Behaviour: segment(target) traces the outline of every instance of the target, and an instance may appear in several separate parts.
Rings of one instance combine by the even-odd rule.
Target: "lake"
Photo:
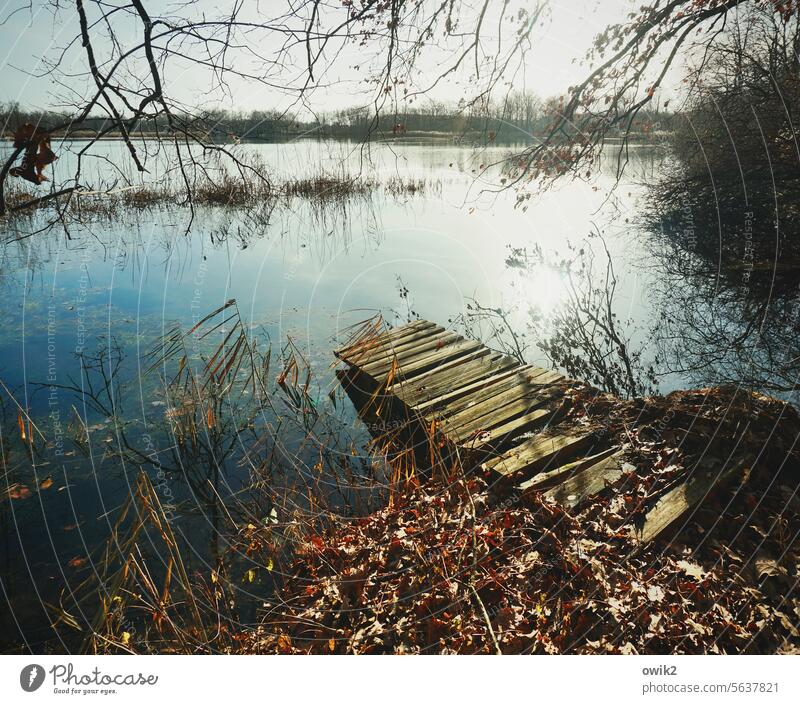
[[[169,456],[176,441],[167,416],[169,408],[158,372],[148,374],[145,354],[176,324],[186,329],[230,299],[235,299],[245,328],[273,348],[271,376],[281,369],[281,350],[290,339],[314,376],[308,394],[315,412],[325,416],[326,431],[309,444],[301,426],[281,425],[279,412],[262,423],[274,431],[271,442],[312,476],[320,445],[361,461],[364,496],[381,497],[382,478],[370,473],[369,437],[346,398],[336,391],[332,351],[347,335],[350,326],[379,313],[392,325],[418,316],[445,324],[467,314],[472,301],[510,311],[509,323],[523,331],[533,306],[545,318],[562,303],[568,287],[558,268],[544,264],[522,271],[507,264],[511,251],[539,248],[547,261],[556,262],[581,242],[594,229],[603,233],[618,279],[613,308],[636,346],[650,342],[653,324],[664,312],[664,280],[654,268],[654,248],[669,252],[640,221],[647,204],[644,182],[656,173],[665,158],[657,148],[634,148],[623,181],[617,185],[611,156],[587,181],[571,181],[516,208],[516,191],[497,188],[498,167],[510,147],[430,144],[401,141],[374,145],[366,151],[357,143],[304,140],[275,144],[244,144],[238,149],[259,155],[277,181],[320,173],[363,174],[380,181],[398,177],[425,180],[424,192],[394,195],[378,189],[366,196],[324,206],[299,198],[289,199],[266,215],[249,208],[198,207],[191,221],[188,207],[173,203],[91,217],[69,224],[69,239],[60,225],[35,235],[44,215],[5,223],[3,232],[0,377],[10,392],[3,396],[4,488],[16,486],[17,497],[0,501],[3,542],[0,551],[0,575],[6,599],[15,604],[14,613],[4,610],[0,622],[4,647],[57,647],[69,630],[54,637],[49,625],[61,599],[84,578],[130,492],[140,465],[120,459],[120,430],[86,395],[86,389],[121,358],[117,380],[106,400],[124,410],[127,438],[143,455]],[[175,525],[191,568],[208,572],[218,558],[220,512],[207,510],[209,500],[189,469],[160,478],[150,466],[151,478],[165,485],[177,509]],[[236,504],[253,476],[240,450],[234,448],[214,470],[214,492],[243,515],[253,507]],[[105,141],[83,173],[89,186],[116,179],[111,165],[125,162],[124,145]],[[26,426],[16,404],[22,406],[47,439],[35,453],[18,440]],[[75,144],[58,146],[54,181],[65,178],[75,166]],[[662,393],[698,383],[697,373],[666,373],[658,379]],[[91,374],[82,372],[81,359],[109,348]],[[527,353],[529,362],[549,366],[549,360],[534,342]],[[276,393],[277,408],[287,400]]]

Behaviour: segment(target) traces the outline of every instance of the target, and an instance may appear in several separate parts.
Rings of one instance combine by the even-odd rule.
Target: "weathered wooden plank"
[[[562,414],[561,409],[540,408],[501,425],[491,429],[473,433],[473,437],[465,439],[465,445],[471,449],[498,450],[513,441],[519,436],[529,432],[537,431],[556,421]]]
[[[530,374],[522,374],[510,380],[489,388],[467,400],[467,404],[454,404],[446,406],[437,413],[448,428],[458,428],[463,424],[488,415],[496,416],[497,421],[511,420],[509,413],[523,412],[532,410],[550,397],[546,390],[552,385],[539,383],[540,374],[534,371]],[[506,407],[526,398],[530,402],[527,409],[524,404],[516,406],[512,409]],[[485,428],[493,427],[499,423],[495,422]]]
[[[545,472],[540,473],[519,485],[520,490],[524,492],[533,491],[543,491],[564,481],[569,477],[607,458],[611,455],[619,451],[617,447],[612,447],[595,454],[561,466]]]
[[[498,371],[510,368],[508,361],[501,355],[491,353],[481,357],[473,357],[462,364],[446,367],[439,367],[427,374],[418,376],[414,381],[407,385],[404,390],[406,396],[418,409],[428,400],[460,389],[474,382],[496,375]]]
[[[386,354],[396,352],[436,337],[440,337],[445,334],[456,334],[452,331],[448,331],[442,326],[437,325],[420,331],[412,331],[412,333],[396,339],[387,340],[383,345]],[[371,359],[369,363],[379,361],[378,357]]]
[[[566,507],[573,508],[577,506],[589,497],[599,493],[609,485],[614,483],[627,472],[622,457],[622,452],[618,451],[606,458],[574,474],[562,483],[546,491],[545,496],[552,498]],[[632,465],[628,465],[630,472],[634,469]]]
[[[509,370],[517,365],[498,355],[487,355],[447,369],[441,370],[425,378],[417,379],[403,389],[403,400],[412,405],[422,414],[431,407],[429,400],[449,396],[451,403],[458,396],[479,388],[481,383],[503,371]],[[445,405],[440,402],[436,406]]]
[[[559,375],[555,375],[549,371],[534,367],[518,367],[518,373],[501,380],[496,384],[488,385],[478,394],[466,396],[455,400],[448,404],[444,404],[433,409],[429,415],[437,415],[445,419],[454,417],[457,413],[464,413],[484,402],[493,399],[509,401],[514,399],[520,393],[520,389],[529,389],[533,392],[543,392],[557,380],[564,379]],[[504,399],[499,399],[500,396],[511,392],[511,396]]]
[[[698,507],[713,491],[744,475],[754,462],[754,457],[750,455],[743,459],[728,463],[710,470],[705,468],[696,467],[686,481],[663,496],[647,514],[641,527],[633,527],[632,534],[643,543],[649,543],[687,514]]]
[[[434,368],[415,374],[413,378],[407,380],[402,378],[395,381],[388,385],[386,391],[398,395],[398,397],[403,397],[407,390],[415,389],[416,385],[428,383],[445,373],[456,369],[465,367],[475,361],[491,356],[491,352],[488,348],[482,347],[462,357],[458,357],[438,365]]]
[[[510,442],[513,438],[526,432],[530,432],[544,425],[553,417],[554,413],[550,408],[539,408],[493,428],[487,429],[481,427],[467,431],[463,430],[457,432],[454,441],[463,444],[471,449],[490,448],[498,448],[504,443]]]
[[[544,437],[536,436],[498,457],[491,459],[484,463],[484,467],[505,476],[527,473],[531,474],[541,470],[549,465],[556,466],[571,459],[584,450],[589,451],[594,442],[594,435],[590,433],[585,435],[556,435]]]
[[[379,349],[374,349],[372,353],[367,357],[359,359],[358,363],[362,368],[369,364],[376,364],[381,361],[390,359],[412,348],[416,345],[437,340],[447,336],[455,336],[455,333],[446,330],[440,326],[436,326],[417,333],[413,333],[396,340],[390,340],[382,344]]]
[[[426,354],[441,348],[451,343],[465,339],[456,333],[444,331],[440,334],[420,339],[406,347],[397,349],[388,349],[387,354],[379,359],[360,366],[362,371],[373,376],[384,374],[388,371],[392,364],[404,365]]]
[[[520,417],[526,415],[531,415],[535,410],[540,409],[546,404],[548,399],[541,399],[533,401],[523,399],[517,402],[504,406],[499,412],[486,414],[479,418],[463,424],[454,430],[446,430],[447,434],[452,437],[455,442],[460,442],[468,438],[472,438],[480,431],[490,431],[497,427],[511,423]]]
[[[488,385],[474,394],[450,402],[432,410],[428,415],[444,419],[451,418],[458,413],[466,411],[489,399],[525,386],[532,389],[534,383],[539,388],[545,388],[538,384],[538,377],[543,373],[538,368],[517,367],[517,373],[500,381],[496,384]]]
[[[391,340],[394,340],[406,335],[410,335],[428,328],[437,327],[436,324],[425,320],[420,320],[397,327],[392,328],[371,336],[367,335],[352,342],[348,342],[345,346],[334,350],[334,354],[340,358],[350,353],[358,352],[366,346],[383,344]]]
[[[453,388],[455,384],[451,382],[442,389],[440,385],[433,386],[431,390],[439,395],[433,396],[429,395],[425,396],[423,391],[418,398],[426,400],[417,403],[414,408],[423,413],[445,404],[452,403],[474,391],[483,389],[504,380],[526,368],[520,367],[517,361],[506,357],[500,357],[490,371],[494,372],[490,376],[482,377],[476,380],[470,379],[466,385]],[[429,391],[426,387],[425,392]]]
[[[554,370],[543,370],[542,373],[537,375],[536,382],[541,385],[548,384],[553,384],[564,380],[566,378],[561,374]]]
[[[527,385],[520,385],[468,408],[451,416],[446,414],[443,419],[442,426],[445,432],[452,435],[463,435],[463,431],[471,435],[471,431],[480,428],[488,430],[509,421],[518,416],[529,412],[540,406],[548,400],[541,394],[541,388],[532,388]]]
[[[395,343],[402,338],[430,328],[444,328],[426,320],[419,320],[387,331],[379,335],[350,344],[333,351],[336,357],[345,361],[363,359],[369,351],[383,348],[391,343]]]
[[[480,343],[468,340],[460,340],[446,345],[442,348],[428,355],[425,355],[409,364],[404,365],[396,370],[395,378],[407,380],[411,379],[418,374],[444,363],[455,359],[464,357],[472,352],[476,352],[482,349],[487,350]],[[379,375],[375,378],[385,378],[386,375]]]

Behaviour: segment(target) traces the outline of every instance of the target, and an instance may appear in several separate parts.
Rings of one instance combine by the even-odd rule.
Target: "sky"
[[[24,107],[47,109],[68,101],[73,91],[85,91],[88,85],[78,77],[85,69],[85,55],[76,39],[79,29],[77,14],[69,2],[55,19],[45,0],[33,0],[31,9],[27,8],[28,0],[0,0],[0,54],[0,102],[17,101]],[[586,71],[575,61],[585,54],[594,36],[609,24],[623,20],[629,12],[635,11],[637,4],[628,0],[550,0],[545,18],[532,34],[532,47],[522,72],[516,75],[515,84],[545,97],[560,94]],[[207,72],[177,64],[175,70],[165,76],[168,91],[184,103],[246,110],[285,107],[286,98],[276,91],[252,81],[233,80],[228,95],[213,89]],[[352,80],[315,94],[311,107],[318,110],[335,110],[363,102],[356,82]],[[244,0],[249,10],[262,16],[277,16],[287,8],[288,3],[277,0]],[[439,86],[435,96],[439,101],[454,102],[463,95],[464,85],[453,79]],[[56,82],[46,73],[47,65],[68,45],[60,81]],[[213,15],[228,4],[227,0],[199,0],[199,9]],[[131,39],[138,37],[141,29],[132,23],[119,29],[123,42],[129,30]],[[428,70],[433,75],[437,67],[434,59],[432,64],[420,64],[420,79]],[[359,59],[358,49],[352,49],[343,66]],[[149,0],[153,12],[161,12],[165,4]],[[94,49],[100,57],[108,47],[99,40]],[[491,10],[499,10],[503,0],[492,0]],[[270,46],[261,46],[260,51],[269,56]],[[91,14],[93,3],[85,2]]]

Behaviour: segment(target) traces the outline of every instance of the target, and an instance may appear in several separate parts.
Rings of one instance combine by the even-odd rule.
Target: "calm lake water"
[[[92,351],[114,339],[126,355],[120,373],[123,399],[135,442],[155,442],[157,452],[168,452],[170,442],[157,377],[144,377],[142,355],[176,322],[186,327],[233,297],[254,333],[269,339],[277,352],[290,337],[313,367],[313,399],[362,451],[368,437],[347,402],[332,404],[327,394],[335,387],[331,351],[350,325],[379,312],[392,324],[416,315],[444,324],[462,312],[472,298],[487,306],[519,309],[514,324],[524,327],[532,303],[546,315],[563,297],[564,282],[554,270],[544,266],[523,277],[505,264],[511,247],[539,247],[554,261],[566,255],[568,242],[579,244],[594,226],[603,232],[620,279],[615,302],[620,319],[632,319],[634,341],[645,342],[658,311],[652,298],[652,242],[636,223],[645,205],[641,183],[656,171],[663,157],[653,148],[633,150],[624,182],[611,195],[613,164],[587,182],[570,182],[516,209],[514,191],[495,192],[492,180],[480,177],[482,167],[506,156],[508,148],[402,143],[373,146],[367,153],[357,144],[304,140],[290,143],[242,145],[242,150],[257,152],[278,180],[326,172],[362,173],[380,180],[397,177],[426,179],[425,193],[395,197],[382,192],[326,209],[299,198],[275,209],[267,222],[247,212],[224,208],[199,208],[189,229],[189,209],[176,205],[125,212],[69,225],[70,240],[59,227],[2,245],[0,377],[52,442],[39,456],[29,457],[8,439],[19,435],[17,408],[4,394],[5,488],[18,483],[31,489],[30,497],[0,501],[0,576],[5,597],[15,608],[1,610],[0,637],[5,645],[48,642],[59,645],[47,626],[66,586],[80,581],[70,561],[93,555],[107,537],[116,512],[128,496],[138,467],[119,462],[111,451],[119,439],[108,421],[70,392],[49,385],[83,384],[76,351]],[[174,526],[185,542],[190,567],[203,571],[213,566],[212,545],[217,528],[184,477],[169,478],[181,513]],[[102,156],[85,166],[86,182],[114,179],[108,163],[125,163],[124,146],[113,141],[99,146]],[[218,491],[227,498],[248,482],[248,470],[234,461],[223,466]],[[79,416],[92,429],[85,449],[72,446],[68,427]],[[27,235],[42,224],[37,218],[5,227],[4,240]],[[55,170],[56,183],[74,168],[74,158],[63,145]],[[287,452],[299,452],[313,465],[314,448],[295,446],[291,429],[281,439]],[[662,378],[662,392],[690,383],[687,376],[673,375]],[[534,344],[529,362],[547,364]],[[52,439],[63,432],[59,454]],[[48,478],[53,486],[36,490]]]

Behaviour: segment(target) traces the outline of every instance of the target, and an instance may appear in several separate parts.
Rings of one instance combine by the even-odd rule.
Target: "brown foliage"
[[[15,149],[25,149],[21,165],[10,169],[10,175],[22,178],[37,185],[49,180],[43,173],[46,166],[54,162],[57,158],[51,147],[51,138],[49,133],[37,129],[34,125],[28,123],[19,127],[15,133],[13,145]]]

